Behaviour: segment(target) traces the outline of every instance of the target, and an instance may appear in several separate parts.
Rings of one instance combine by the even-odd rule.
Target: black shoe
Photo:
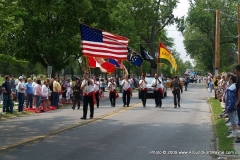
[[[161,105],[158,106],[161,108]]]
[[[159,107],[157,105],[154,107]]]
[[[240,139],[238,139],[234,142],[236,143],[240,143]]]
[[[237,137],[237,140],[240,140],[240,137]]]
[[[173,108],[178,108],[176,106]]]
[[[125,105],[122,106],[125,107]]]
[[[80,108],[81,107],[78,107],[78,111]]]
[[[93,119],[93,117],[90,117],[90,119]]]
[[[84,117],[82,117],[79,119],[86,120],[86,118]]]
[[[126,106],[129,107],[129,105]]]
[[[180,104],[178,104],[179,109],[180,108]]]
[[[75,107],[70,107],[74,110],[75,110]]]

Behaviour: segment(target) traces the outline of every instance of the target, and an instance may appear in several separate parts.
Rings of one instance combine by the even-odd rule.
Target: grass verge
[[[215,133],[218,140],[218,150],[226,152],[233,151],[235,152],[234,148],[233,143],[234,138],[227,138],[227,137],[230,133],[228,132],[229,128],[230,127],[226,126],[225,119],[223,118],[218,118],[219,116],[222,112],[222,108],[220,103],[219,100],[218,100],[213,97],[211,97],[208,101],[208,102],[211,106],[212,109],[213,123],[216,130]]]

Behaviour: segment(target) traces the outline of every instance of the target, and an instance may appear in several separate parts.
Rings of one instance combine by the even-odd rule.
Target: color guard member
[[[113,77],[111,77],[108,84],[109,92],[109,97],[111,104],[112,107],[115,107],[116,91],[116,83],[114,81]]]
[[[158,76],[159,75],[155,74],[155,78],[152,82],[151,85],[154,89],[154,94],[155,102],[156,106],[154,107],[158,107],[158,105],[161,109],[162,104],[163,88],[163,84],[162,86],[160,79],[159,81]]]
[[[123,79],[122,84],[121,82],[123,93],[122,97],[123,99],[123,106],[124,108],[126,104],[128,108],[129,106],[130,101],[130,97],[132,90],[131,92],[130,81],[127,74],[126,76],[125,74],[125,79]]]
[[[142,74],[142,78],[139,82],[139,86],[141,98],[143,106],[144,108],[146,106],[146,102],[147,90],[148,90],[147,85],[148,82],[145,80],[145,74]]]
[[[176,108],[178,104],[179,109],[180,107],[180,90],[182,94],[183,92],[182,86],[180,81],[179,81],[177,76],[176,75],[171,83],[172,92],[174,97],[174,108]]]
[[[94,114],[94,104],[93,100],[94,96],[93,80],[89,78],[89,72],[86,72],[84,75],[84,80],[82,81],[81,88],[83,92],[83,117],[79,118],[85,120],[87,116],[88,106],[89,103],[90,109],[90,119],[92,119]]]

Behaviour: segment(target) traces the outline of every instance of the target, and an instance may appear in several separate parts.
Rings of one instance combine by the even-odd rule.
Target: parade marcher
[[[116,91],[116,83],[114,81],[113,77],[111,77],[108,83],[109,93],[109,97],[111,104],[112,107],[115,107]]]
[[[145,79],[145,74],[142,74],[142,78],[139,82],[139,86],[141,98],[143,106],[144,108],[146,106],[146,102],[147,90],[148,90],[147,85],[147,81]]]
[[[85,120],[87,116],[88,107],[88,103],[90,107],[90,119],[92,119],[94,114],[94,104],[93,100],[94,96],[93,80],[89,78],[89,73],[87,72],[85,72],[84,76],[84,80],[82,81],[81,88],[83,92],[83,117],[79,118]]]
[[[182,94],[182,91],[183,93],[181,82],[179,81],[177,76],[176,75],[171,83],[172,92],[174,97],[174,108],[176,108],[178,104],[178,107],[180,107],[180,90]]]
[[[156,106],[154,107],[158,107],[158,105],[161,109],[162,104],[163,90],[163,86],[161,82],[158,77],[158,73],[157,75],[156,73],[154,77],[156,78],[152,81],[151,85],[154,89],[154,94],[155,102]]]
[[[81,82],[79,78],[76,78],[75,81],[75,83],[73,87],[73,104],[72,109],[75,110],[76,102],[78,105],[78,109],[80,109],[80,97],[81,91],[80,86],[81,88]]]
[[[100,87],[100,82],[98,77],[94,76],[93,81],[94,79],[94,87],[93,85],[95,94],[97,108],[99,108],[99,104],[100,98],[99,99],[100,94],[99,96],[100,92],[100,89],[99,91]]]
[[[129,107],[131,92],[131,88],[130,83],[131,83],[129,79],[127,73],[125,76],[125,79],[123,79],[121,85],[122,85],[122,89],[123,95],[122,94],[123,102],[123,106],[124,108],[127,104],[127,107]]]

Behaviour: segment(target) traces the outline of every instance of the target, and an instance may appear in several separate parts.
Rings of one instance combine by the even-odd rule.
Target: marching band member
[[[129,81],[128,76],[126,73],[125,78],[122,82],[121,84],[122,86],[123,92],[123,96],[122,94],[123,98],[123,106],[124,108],[126,104],[128,108],[129,106],[130,100],[130,96],[132,91],[130,85],[130,79]]]
[[[155,74],[155,79],[152,81],[151,85],[154,89],[154,94],[155,102],[156,106],[154,107],[158,107],[158,105],[161,109],[162,103],[163,89],[163,85],[162,85],[160,80],[158,78],[158,74]]]
[[[79,118],[85,120],[87,116],[88,106],[89,103],[90,111],[90,119],[92,119],[94,114],[94,104],[93,100],[94,96],[93,80],[89,78],[89,72],[85,72],[84,76],[84,80],[82,81],[81,88],[83,92],[83,117]]]
[[[116,91],[116,83],[114,81],[113,77],[111,77],[108,84],[109,92],[109,97],[111,104],[112,107],[115,107]]]
[[[141,98],[143,106],[144,108],[146,106],[146,102],[147,90],[148,90],[147,85],[148,82],[145,80],[145,74],[142,74],[142,78],[139,82],[139,86]]]
[[[100,90],[99,89],[100,85],[99,78],[95,76],[94,76],[93,80],[94,78],[94,87],[93,85],[94,89],[95,95],[96,100],[97,108],[99,108],[99,99],[100,101],[99,96]]]

